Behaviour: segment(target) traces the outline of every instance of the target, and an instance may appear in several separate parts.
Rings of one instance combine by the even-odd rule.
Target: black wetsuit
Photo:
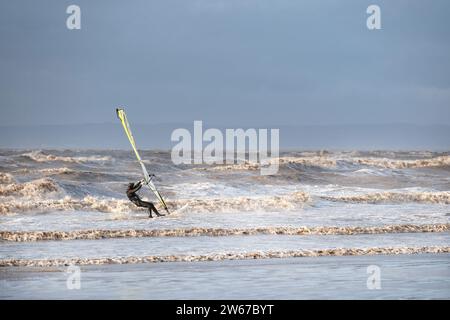
[[[142,185],[141,181],[140,181],[136,183],[131,187],[130,185],[126,192],[129,199],[132,202],[137,206],[140,207],[144,207],[149,209],[149,217],[152,218],[152,212],[155,212],[157,216],[163,216],[163,215],[159,213],[153,203],[145,201],[142,200],[136,192],[140,190],[142,186]]]

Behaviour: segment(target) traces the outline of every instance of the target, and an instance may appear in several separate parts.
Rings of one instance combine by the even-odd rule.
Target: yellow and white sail
[[[116,111],[117,115],[121,122],[125,132],[137,158],[137,159],[141,166],[144,175],[144,179],[146,184],[155,195],[158,199],[165,210],[169,213],[168,208],[164,200],[160,194],[151,180],[147,170],[143,162],[137,149],[135,141],[131,131],[130,126],[125,113],[123,109],[117,108]]]

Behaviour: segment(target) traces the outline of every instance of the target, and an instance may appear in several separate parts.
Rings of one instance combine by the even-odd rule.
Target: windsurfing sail
[[[117,115],[121,122],[130,143],[133,149],[138,161],[141,166],[144,176],[145,183],[155,195],[158,199],[165,210],[170,213],[164,199],[163,198],[151,180],[150,176],[141,158],[136,146],[134,138],[131,131],[130,126],[125,113],[123,109],[117,108],[116,111]]]

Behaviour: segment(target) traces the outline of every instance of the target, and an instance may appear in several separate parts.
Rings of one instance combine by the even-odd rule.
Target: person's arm
[[[134,187],[128,192],[133,193],[134,193],[140,190],[142,186],[142,182],[140,181],[136,183],[135,183]]]

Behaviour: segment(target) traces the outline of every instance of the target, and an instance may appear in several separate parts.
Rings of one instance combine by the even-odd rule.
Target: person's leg
[[[145,201],[140,200],[139,202],[139,206],[141,207],[145,207],[149,209],[149,217],[152,218],[152,212],[153,212],[158,216],[164,216],[164,215],[159,213],[156,208],[153,204],[153,203]]]
[[[152,218],[152,211],[156,213],[157,216],[164,216],[164,214],[160,214],[156,208],[153,204],[153,203],[141,200],[140,198],[136,198],[138,199],[133,199],[132,201],[136,206],[140,207],[144,207],[149,209],[149,218]]]
[[[150,204],[149,210],[154,211],[157,216],[164,216],[164,214],[160,214],[154,205],[154,204],[149,202],[149,206]]]
[[[149,218],[152,218],[152,213],[151,206],[152,204],[148,202],[140,200],[141,199],[136,199],[136,200],[132,202],[137,206],[140,207],[148,208],[149,210]]]

